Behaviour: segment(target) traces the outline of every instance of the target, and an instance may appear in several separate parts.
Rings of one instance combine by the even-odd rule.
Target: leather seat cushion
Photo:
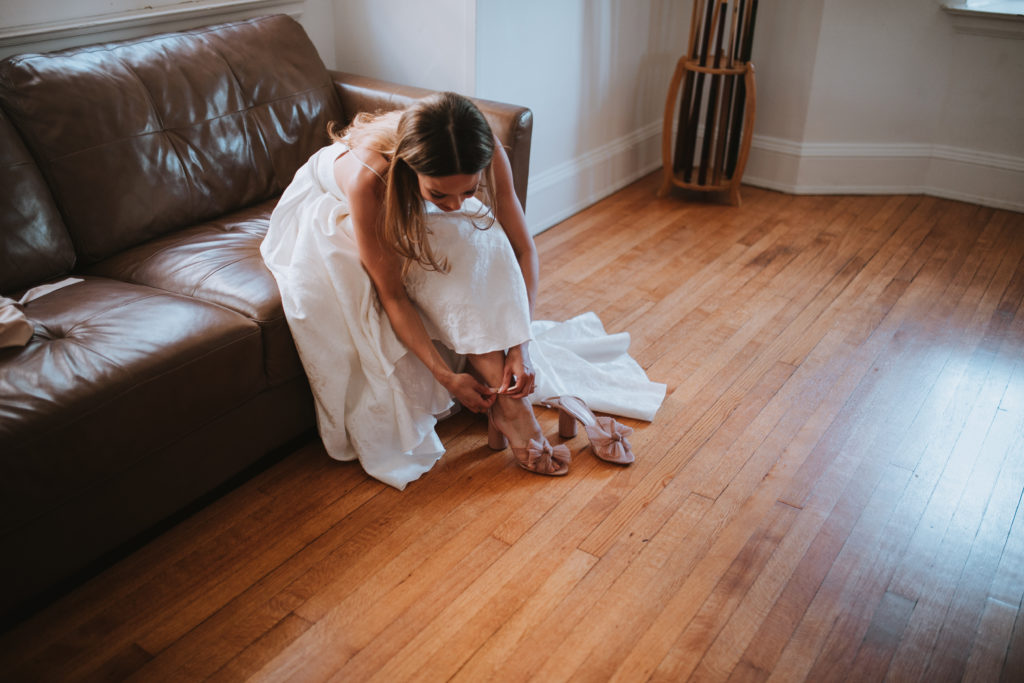
[[[5,532],[81,489],[124,469],[252,398],[267,386],[260,369],[263,345],[257,324],[224,308],[153,289],[91,276],[84,280],[30,302],[24,309],[36,329],[27,347],[0,350],[0,473],[0,532]]]
[[[274,386],[300,375],[302,370],[285,318],[276,282],[262,260],[259,248],[267,230],[275,199],[157,239],[102,261],[89,269],[92,274],[144,285],[200,299],[238,312],[257,323],[263,334],[266,373],[269,383]]]

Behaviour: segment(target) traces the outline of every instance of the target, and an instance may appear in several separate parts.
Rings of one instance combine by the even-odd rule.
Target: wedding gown
[[[366,473],[400,490],[429,470],[445,451],[434,429],[437,418],[453,411],[453,399],[415,355],[408,351],[395,334],[359,258],[348,202],[334,177],[334,161],[349,149],[338,141],[318,151],[298,171],[273,212],[261,252],[280,288],[284,311],[314,395],[318,429],[328,454],[337,460],[359,460]],[[456,370],[463,365],[465,355],[505,349],[532,339],[529,350],[537,376],[533,402],[562,393],[579,396],[595,410],[650,421],[664,398],[665,385],[649,382],[641,367],[628,355],[629,334],[607,335],[596,315],[588,313],[563,323],[529,320],[526,287],[508,239],[497,222],[481,231],[483,206],[475,197],[465,202],[461,212],[446,213],[426,202],[433,253],[448,260],[448,274],[411,267],[404,284],[437,347]]]

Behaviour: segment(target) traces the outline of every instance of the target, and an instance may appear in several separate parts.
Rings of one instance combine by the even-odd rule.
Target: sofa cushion
[[[0,293],[9,293],[67,273],[76,262],[72,244],[49,191],[38,168],[26,150],[19,135],[5,115],[0,110],[0,186],[3,190],[0,194]]]
[[[127,467],[252,398],[267,386],[262,373],[262,348],[258,327],[247,319],[223,308],[150,288],[88,276],[84,280],[32,301],[24,308],[36,331],[26,348],[0,350],[0,481],[0,531],[6,531],[77,490]]]
[[[301,26],[288,16],[278,15],[182,32],[42,54],[20,55],[0,62],[0,100],[48,180],[76,248],[79,262],[88,264],[172,230],[191,225],[275,196],[288,185],[296,169],[318,148],[327,143],[326,122],[342,118],[331,77]]]
[[[264,263],[259,248],[268,228],[270,215],[277,200],[271,200],[227,216],[167,235],[117,254],[94,265],[87,271],[93,274],[145,285],[196,298],[231,309],[256,322],[262,331],[265,356],[265,370],[269,384],[276,385],[302,374],[302,369],[284,314],[276,282]]]

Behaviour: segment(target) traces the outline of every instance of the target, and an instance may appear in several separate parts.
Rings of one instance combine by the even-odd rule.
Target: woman
[[[329,455],[339,460],[359,459],[367,473],[400,489],[429,469],[444,451],[433,429],[438,416],[451,409],[453,398],[472,411],[489,414],[492,447],[502,447],[506,438],[521,467],[541,474],[560,475],[568,471],[569,453],[564,446],[551,447],[540,430],[528,398],[538,381],[530,359],[531,320],[538,279],[538,256],[514,190],[509,160],[479,110],[466,97],[442,92],[418,102],[406,110],[374,116],[360,115],[342,136],[330,130],[334,143],[316,153],[298,172],[278,204],[261,250],[280,287],[285,312],[315,397],[319,429]]]

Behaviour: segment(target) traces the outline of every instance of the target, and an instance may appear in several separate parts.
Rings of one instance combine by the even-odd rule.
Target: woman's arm
[[[396,334],[403,344],[425,364],[437,381],[474,413],[486,411],[494,402],[496,394],[469,374],[453,372],[438,352],[406,290],[401,275],[403,260],[382,241],[377,226],[382,212],[383,190],[378,178],[368,171],[360,169],[347,189],[360,258],[373,283],[383,307]]]
[[[510,162],[499,140],[495,138],[496,149],[492,162],[492,168],[496,186],[494,192],[496,201],[495,216],[507,235],[517,259],[526,285],[531,320],[533,315],[539,280],[539,261],[534,241],[527,227],[522,207],[515,192]],[[533,390],[536,377],[529,357],[528,343],[509,349],[506,359],[502,384],[498,391],[514,398],[526,398]]]
[[[530,314],[532,319],[539,279],[539,260],[533,239],[528,230],[522,207],[515,192],[510,162],[499,140],[495,137],[495,151],[492,163],[492,168],[496,186],[493,191],[496,200],[495,217],[503,228],[511,244],[521,269],[526,286],[530,309]]]

